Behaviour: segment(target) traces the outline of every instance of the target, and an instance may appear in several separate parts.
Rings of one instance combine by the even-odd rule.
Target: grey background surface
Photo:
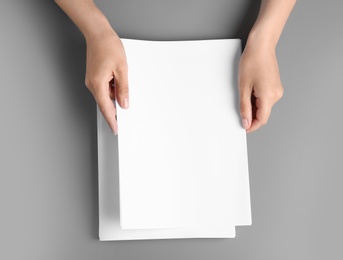
[[[339,0],[299,0],[280,39],[277,51],[285,93],[283,98],[274,108],[268,126],[248,136],[249,159],[253,222],[253,226],[237,228],[237,237],[233,239],[193,239],[114,242],[99,242],[97,238],[98,228],[96,114],[96,106],[91,95],[84,86],[85,56],[85,42],[79,31],[53,1],[35,0],[1,0],[0,5],[0,125],[0,259],[144,259],[148,260],[161,259],[247,259],[276,260],[291,259],[314,260],[342,258],[341,238],[343,230],[342,187],[343,180],[342,151],[343,144],[341,115],[343,42],[342,15],[343,2]],[[121,37],[144,39],[186,39],[245,38],[257,14],[259,0],[203,0],[173,1],[147,0],[143,1],[125,0],[112,1],[98,0],[97,2]]]

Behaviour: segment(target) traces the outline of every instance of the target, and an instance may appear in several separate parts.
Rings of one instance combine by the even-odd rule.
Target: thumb
[[[128,74],[127,69],[125,69],[115,74],[115,85],[116,99],[119,104],[122,108],[128,108],[129,106],[129,95],[128,78]]]
[[[246,130],[250,128],[252,120],[252,107],[251,98],[252,92],[251,88],[247,87],[242,87],[240,90],[240,113],[242,121],[242,125],[245,130],[246,128]]]

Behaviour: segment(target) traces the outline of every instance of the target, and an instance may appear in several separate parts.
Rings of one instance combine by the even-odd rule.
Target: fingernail
[[[249,123],[247,119],[242,119],[242,124],[244,129],[248,129],[249,125]]]
[[[114,129],[111,129],[113,134],[116,136],[117,134],[118,136],[118,129],[116,128],[112,128]]]
[[[124,108],[127,109],[129,105],[129,103],[128,98],[125,98],[123,104],[124,104]]]

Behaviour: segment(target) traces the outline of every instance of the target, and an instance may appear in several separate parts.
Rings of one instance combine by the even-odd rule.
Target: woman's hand
[[[250,46],[246,47],[241,57],[239,67],[239,82],[240,104],[240,111],[242,120],[242,124],[248,133],[256,130],[267,123],[272,107],[283,95],[283,87],[280,78],[276,56],[273,48],[261,48],[261,46],[255,45],[254,47]]]
[[[128,87],[127,64],[124,48],[120,39],[111,26],[104,14],[98,9],[93,0],[77,0],[73,1],[67,0],[54,0],[66,13],[73,21],[84,35],[87,45],[87,53],[86,76],[85,81],[86,85],[93,95],[103,115],[113,132],[117,135],[118,129],[116,118],[116,109],[113,100],[117,101],[121,107],[128,108],[129,103],[128,94]]]
[[[272,107],[283,95],[283,87],[280,78],[277,60],[276,58],[275,49],[286,22],[297,0],[262,0],[258,17],[249,34],[246,46],[240,60],[239,70],[240,111],[242,120],[242,124],[248,133],[256,130],[267,123]]]
[[[85,83],[88,89],[90,90],[98,104],[99,108],[114,134],[118,133],[118,127],[116,119],[116,109],[113,100],[116,100],[122,108],[128,108],[129,104],[128,85],[128,72],[125,51],[122,42],[116,33],[112,30],[95,35],[92,35],[86,39],[87,45],[87,53],[86,74]]]

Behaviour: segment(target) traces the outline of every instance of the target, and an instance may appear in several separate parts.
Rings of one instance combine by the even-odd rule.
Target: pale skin
[[[261,6],[258,17],[248,36],[247,42],[239,63],[239,76],[240,111],[243,127],[249,134],[267,123],[273,106],[283,96],[283,88],[279,72],[275,49],[286,22],[297,0],[261,0]],[[112,100],[116,100],[121,107],[127,109],[129,104],[128,66],[123,45],[119,37],[104,15],[97,7],[92,0],[54,0],[73,21],[84,35],[87,46],[87,58],[85,84],[93,95],[101,111],[114,134],[118,134],[118,125],[116,119],[116,108]]]

